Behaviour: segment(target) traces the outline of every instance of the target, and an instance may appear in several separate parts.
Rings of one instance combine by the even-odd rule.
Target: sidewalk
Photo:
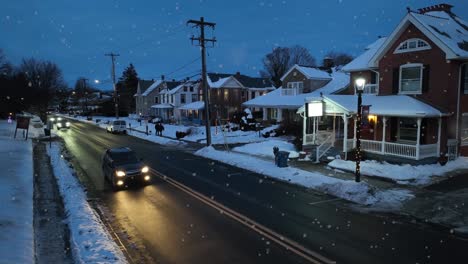
[[[34,263],[33,208],[33,172],[32,145],[30,139],[24,141],[21,131],[17,134],[16,140],[13,137],[16,123],[8,124],[6,120],[0,120],[0,165],[2,172],[0,175],[0,198],[2,205],[0,212],[0,252],[1,258],[0,263]]]

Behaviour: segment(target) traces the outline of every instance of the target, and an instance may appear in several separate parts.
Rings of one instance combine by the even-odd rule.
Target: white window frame
[[[410,52],[417,51],[427,50],[431,49],[431,46],[425,41],[421,39],[417,38],[413,38],[404,41],[398,45],[399,46],[395,49],[394,54]],[[414,48],[410,48],[410,44],[412,43],[415,43],[415,47]],[[424,46],[419,46],[420,43],[424,44]]]
[[[303,89],[303,85],[304,85],[302,81],[298,81],[300,82],[288,82],[287,84],[287,88],[290,88]]]
[[[401,124],[402,120],[400,119],[411,119],[413,118],[405,117],[403,118],[398,118],[398,132],[397,134],[398,142],[403,143],[416,144],[417,142],[417,127],[414,128],[415,135],[416,139],[415,140],[403,139],[401,137]],[[415,120],[416,125],[417,125],[417,121]]]
[[[399,94],[422,94],[422,90],[423,80],[424,76],[423,75],[424,68],[423,64],[419,63],[408,63],[410,64],[405,64],[400,66],[399,73]],[[413,68],[415,67],[419,67],[420,69],[420,81],[419,90],[417,91],[402,91],[402,73],[403,69],[408,68]]]

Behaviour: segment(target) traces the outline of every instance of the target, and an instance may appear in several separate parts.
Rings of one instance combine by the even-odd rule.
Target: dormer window
[[[408,39],[400,44],[397,48],[394,53],[400,53],[425,50],[431,49],[430,45],[425,41],[421,39]]]

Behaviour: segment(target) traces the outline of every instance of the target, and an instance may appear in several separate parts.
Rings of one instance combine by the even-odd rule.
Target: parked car
[[[141,184],[146,184],[150,183],[151,179],[148,166],[144,165],[141,160],[138,159],[134,151],[127,147],[123,147],[119,148],[115,148],[107,149],[102,160],[102,167],[104,178],[110,182],[114,191],[116,191],[126,186],[130,182],[138,182]]]
[[[107,132],[112,133],[121,133],[125,134],[127,133],[126,126],[126,121],[122,120],[113,120],[108,123],[106,128]]]

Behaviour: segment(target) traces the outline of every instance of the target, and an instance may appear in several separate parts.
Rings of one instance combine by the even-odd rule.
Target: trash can
[[[275,158],[276,165],[279,167],[288,167],[288,158],[290,153],[286,151],[278,151],[278,152]]]

